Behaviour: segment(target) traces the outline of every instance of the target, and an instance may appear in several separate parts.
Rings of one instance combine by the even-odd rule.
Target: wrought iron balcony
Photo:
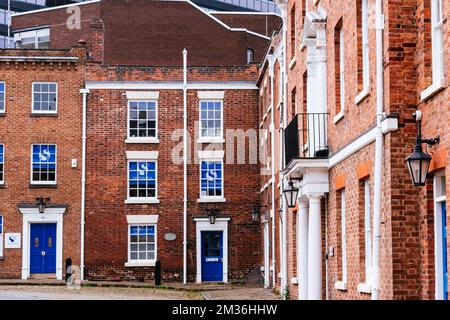
[[[327,140],[327,125],[328,113],[298,113],[292,120],[286,128],[284,132],[285,154],[285,163],[287,167],[290,162],[296,159],[328,159],[329,151]]]

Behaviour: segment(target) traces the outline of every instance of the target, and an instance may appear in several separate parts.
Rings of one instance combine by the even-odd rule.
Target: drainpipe
[[[7,48],[11,48],[10,44],[11,28],[11,0],[8,0],[7,9],[7,14],[8,18],[7,23],[7,38],[8,36],[7,44]]]
[[[81,189],[81,216],[80,223],[81,227],[80,242],[80,280],[84,280],[84,255],[85,247],[84,243],[85,239],[85,199],[86,177],[86,142],[87,138],[86,131],[87,105],[87,96],[89,93],[89,89],[81,89],[80,92],[82,95],[82,158],[82,166]]]
[[[188,202],[187,193],[187,165],[188,145],[187,141],[188,137],[187,126],[187,51],[185,48],[183,51],[183,145],[183,192],[184,196],[183,201],[183,283],[187,285],[187,200]]]
[[[384,18],[382,11],[383,0],[377,0],[376,4],[376,86],[377,90],[376,95],[376,101],[377,109],[376,114],[377,124],[377,128],[375,144],[375,164],[374,187],[374,206],[373,229],[373,250],[372,273],[372,300],[379,300],[380,273],[379,260],[380,262],[381,214],[382,188],[383,144],[383,135],[381,126],[384,104],[384,85],[383,81],[384,77],[383,66],[383,40]]]

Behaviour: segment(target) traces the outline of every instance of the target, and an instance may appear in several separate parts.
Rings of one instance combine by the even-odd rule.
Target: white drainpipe
[[[81,89],[80,92],[82,95],[82,158],[82,166],[81,189],[81,213],[80,224],[81,228],[80,241],[80,274],[81,280],[84,280],[84,255],[85,247],[84,243],[85,237],[85,199],[86,177],[86,142],[87,138],[86,131],[87,105],[87,96],[90,92],[89,89]]]
[[[183,51],[183,124],[183,165],[183,192],[184,196],[183,201],[183,283],[187,285],[187,200],[188,202],[187,193],[187,165],[188,145],[187,141],[188,137],[187,126],[187,51],[185,48]]]
[[[379,300],[380,271],[379,262],[380,261],[381,215],[382,187],[383,145],[383,136],[381,124],[384,106],[384,90],[383,55],[383,40],[384,18],[382,11],[383,0],[377,0],[376,4],[376,86],[377,90],[376,95],[376,101],[377,109],[376,113],[377,123],[377,128],[375,144],[375,164],[374,187],[374,206],[373,229],[373,240],[372,283],[372,300]]]

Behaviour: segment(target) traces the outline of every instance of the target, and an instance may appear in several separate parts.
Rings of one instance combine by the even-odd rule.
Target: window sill
[[[421,92],[420,97],[421,100],[423,101],[428,99],[432,97],[441,90],[445,88],[444,84],[444,80],[442,78],[442,80],[436,83],[434,83],[427,88]]]
[[[160,140],[156,138],[127,138],[125,141],[125,143],[130,144],[159,144],[160,142]]]
[[[4,261],[5,259],[5,257],[4,256],[0,256],[0,261]]]
[[[371,285],[366,283],[359,283],[357,287],[357,291],[361,293],[366,293],[370,294],[371,292]]]
[[[41,113],[31,112],[30,115],[30,117],[57,117],[59,116],[58,113]]]
[[[204,143],[225,143],[225,139],[221,138],[199,138],[197,141],[197,143],[201,144]]]
[[[125,204],[159,204],[160,202],[160,200],[155,198],[150,199],[144,198],[129,198],[125,200]]]
[[[0,117],[6,117],[6,112],[5,111],[1,111],[0,113]]]
[[[347,283],[342,281],[339,281],[335,283],[335,289],[342,291],[347,291]]]
[[[359,104],[368,96],[370,92],[369,93],[369,88],[367,87],[365,88],[356,96],[355,100],[355,104]]]
[[[336,124],[341,120],[343,119],[345,114],[345,110],[341,110],[333,119],[334,124]]]
[[[29,188],[57,188],[57,184],[55,183],[42,184],[31,182],[29,184]]]
[[[296,285],[298,285],[298,278],[297,277],[293,277],[293,279],[292,277],[290,283]]]
[[[129,261],[125,263],[125,267],[154,267],[156,262],[156,260],[151,260],[149,261]]]
[[[209,198],[201,198],[197,199],[197,202],[200,203],[215,203],[226,202],[226,198],[218,197],[211,197]]]

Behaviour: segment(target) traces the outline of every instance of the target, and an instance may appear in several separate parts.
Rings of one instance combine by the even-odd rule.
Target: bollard
[[[159,260],[157,260],[155,264],[155,285],[161,285],[161,261]]]
[[[70,268],[72,264],[72,260],[70,257],[66,259],[66,271],[65,282],[67,283],[68,280],[72,273],[70,272],[69,271],[69,266]]]

